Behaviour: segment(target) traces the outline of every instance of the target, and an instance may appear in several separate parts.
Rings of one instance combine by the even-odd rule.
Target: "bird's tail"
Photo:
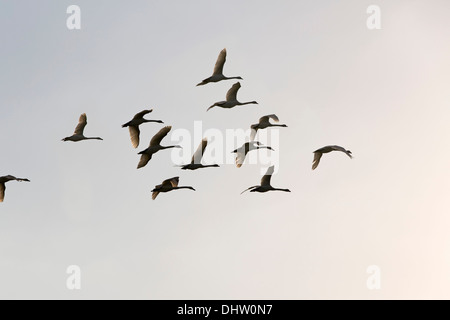
[[[242,192],[241,191],[241,195],[246,192],[253,189],[259,187],[257,186],[253,186],[251,187],[250,187]]]

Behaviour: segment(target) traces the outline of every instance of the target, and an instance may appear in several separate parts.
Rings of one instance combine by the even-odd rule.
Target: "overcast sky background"
[[[0,206],[0,298],[115,299],[413,299],[450,298],[450,206],[447,199],[450,188],[449,170],[450,72],[450,4],[447,0],[419,1],[218,1],[0,1],[0,174],[29,178],[31,183],[8,182],[5,200]],[[149,107],[155,108],[150,119],[161,119],[174,128],[194,129],[194,121],[203,121],[204,129],[246,129],[264,115],[274,113],[290,127],[279,131],[279,170],[272,180],[273,186],[291,189],[292,193],[238,194],[247,187],[259,184],[261,165],[244,165],[240,170],[231,165],[185,173],[171,164],[170,150],[157,154],[147,167],[136,171],[139,155],[161,124],[143,125],[139,150],[132,149],[127,130],[119,127],[139,111]],[[194,85],[210,75],[218,54],[225,46],[229,52],[224,74],[243,77],[239,99],[261,103],[231,110],[214,109],[205,113],[210,104],[223,99],[234,80],[198,87]],[[103,136],[104,140],[65,144],[59,140],[71,134],[82,112],[88,115],[87,136]],[[181,185],[193,185],[198,192],[184,190],[161,195],[153,202],[149,191],[164,179],[179,175]],[[353,161],[341,153],[326,154],[316,172],[311,170],[313,151],[328,144],[340,144],[354,153]],[[73,3],[81,6],[82,30],[70,32],[66,27],[66,8]],[[69,291],[66,287],[66,267],[78,264],[82,270],[82,291]],[[382,30],[371,31],[366,28],[367,7],[373,3],[382,7]],[[367,266],[378,265],[381,269],[382,290],[371,291],[366,288]]]

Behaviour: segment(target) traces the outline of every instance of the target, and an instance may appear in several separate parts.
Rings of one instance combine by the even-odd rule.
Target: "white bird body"
[[[195,191],[196,191],[193,187],[187,186],[183,186],[179,187],[178,185],[179,181],[179,177],[175,177],[166,180],[162,182],[162,184],[155,186],[155,188],[151,191],[152,193],[152,199],[155,200],[159,194],[160,193],[164,193],[169,192],[174,190],[185,189],[189,189]]]
[[[23,181],[30,182],[30,180],[23,178],[17,178],[11,175],[6,175],[8,176],[4,176],[0,177],[0,202],[3,202],[4,200],[6,188],[6,186],[5,184],[10,181],[16,181],[21,182]]]
[[[62,141],[69,141],[76,142],[84,140],[103,140],[102,138],[98,137],[85,137],[84,134],[84,130],[87,124],[87,117],[86,113],[84,113],[80,116],[78,125],[76,127],[73,135],[69,137],[62,139]]]
[[[313,163],[312,170],[315,170],[318,166],[320,162],[321,158],[323,154],[332,152],[333,151],[339,151],[344,153],[352,159],[353,158],[352,153],[351,151],[345,149],[345,148],[335,145],[329,145],[331,146],[326,146],[315,151],[314,152],[314,158]]]
[[[285,189],[275,188],[271,186],[271,178],[274,172],[274,166],[270,166],[272,167],[269,167],[266,173],[262,178],[261,180],[261,184],[256,186],[253,186],[243,191],[241,194],[245,193],[246,191],[263,193],[271,191],[275,191],[292,192],[288,189]]]
[[[243,80],[241,77],[227,77],[223,75],[223,68],[226,61],[227,52],[224,48],[220,53],[217,59],[212,76],[204,80],[200,83],[196,85],[199,86],[205,85],[209,83],[213,83],[218,82],[224,80],[236,79]]]
[[[274,151],[271,147],[267,146],[262,146],[261,142],[255,141],[251,141],[253,142],[248,142],[239,148],[233,151],[232,152],[232,153],[236,153],[236,165],[239,169],[243,164],[245,160],[247,154],[251,151],[261,149],[268,149]]]
[[[226,100],[224,101],[217,102],[208,108],[207,111],[217,106],[218,107],[229,109],[234,107],[237,106],[241,106],[251,104],[259,104],[255,101],[247,102],[243,103],[239,102],[237,98],[237,94],[240,88],[241,88],[241,83],[237,82],[229,89],[226,96]]]
[[[279,122],[279,118],[274,114],[270,114],[272,115],[267,115],[260,118],[258,123],[256,124],[251,125],[251,142],[255,139],[257,131],[263,129],[265,129],[269,127],[287,127],[287,125],[283,124],[272,124],[269,119],[271,119],[276,122]]]
[[[160,123],[164,123],[163,121],[159,120],[150,120],[144,119],[145,115],[152,112],[154,110],[152,109],[148,110],[144,110],[135,115],[132,120],[121,126],[124,128],[124,127],[128,127],[129,129],[130,137],[133,147],[136,148],[139,146],[140,140],[140,131],[139,126],[144,123],[153,122]]]
[[[171,146],[161,146],[161,142],[163,138],[167,136],[167,135],[170,131],[172,127],[171,126],[167,126],[163,128],[151,139],[151,140],[148,148],[138,153],[138,154],[142,155],[141,156],[137,169],[141,168],[147,165],[147,164],[151,159],[153,155],[154,154],[161,150],[163,150],[173,148],[180,148],[182,147],[177,145]]]

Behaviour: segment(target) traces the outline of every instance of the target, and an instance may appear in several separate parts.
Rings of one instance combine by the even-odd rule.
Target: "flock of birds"
[[[239,169],[243,164],[247,155],[251,151],[261,149],[266,149],[273,150],[270,146],[266,146],[255,140],[257,131],[272,127],[288,127],[284,124],[275,124],[270,121],[278,123],[280,119],[274,114],[261,117],[258,123],[251,125],[251,140],[232,152],[236,154],[236,165]],[[162,141],[173,128],[170,126],[165,126],[156,134],[152,138],[148,147],[144,150],[138,153],[141,157],[137,167],[138,169],[146,166],[154,154],[162,150],[174,148],[182,148],[178,145],[166,146],[161,145]],[[124,128],[128,127],[132,145],[136,149],[140,143],[140,125],[151,122],[164,124],[162,120],[148,120],[143,117],[150,113],[154,110],[144,110],[136,114],[133,119],[121,126]],[[241,87],[240,82],[236,82],[228,91],[226,95],[226,100],[215,103],[206,110],[208,111],[215,107],[230,109],[239,106],[254,104],[259,104],[255,101],[243,102],[238,101],[237,96],[238,92]],[[202,81],[196,86],[202,86],[211,83],[232,79],[243,80],[241,77],[227,77],[223,75],[223,70],[226,60],[227,52],[224,48],[220,53],[216,62],[212,76]],[[211,167],[220,167],[216,164],[206,165],[201,164],[203,155],[208,143],[208,139],[203,139],[200,145],[192,157],[191,163],[181,166],[181,170],[194,170]],[[274,172],[274,166],[270,166],[261,180],[260,185],[253,186],[243,191],[258,192],[263,193],[271,191],[291,192],[289,189],[274,188],[271,184],[271,178]],[[190,186],[179,186],[179,177],[174,177],[164,181],[159,185],[155,186],[152,192],[152,199],[155,200],[159,194],[182,189],[196,190]],[[71,136],[62,139],[62,141],[68,141],[77,142],[85,140],[104,140],[99,137],[85,137],[84,130],[87,124],[87,116],[84,112],[80,117],[74,132]],[[314,156],[312,169],[315,170],[318,166],[323,154],[338,151],[343,152],[352,159],[352,153],[344,148],[336,145],[329,145],[314,151]],[[0,202],[3,202],[6,188],[5,184],[10,181],[23,181],[30,182],[30,180],[7,175],[0,178]]]

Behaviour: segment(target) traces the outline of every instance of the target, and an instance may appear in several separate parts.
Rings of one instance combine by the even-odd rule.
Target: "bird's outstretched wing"
[[[179,177],[174,177],[163,181],[162,186],[174,187],[174,188],[178,186],[179,181]]]
[[[255,129],[252,128],[251,131],[250,137],[250,141],[254,141],[256,137],[257,131],[259,130]]]
[[[237,94],[240,88],[241,88],[241,84],[238,82],[237,82],[229,89],[226,96],[226,100],[229,101],[233,101],[237,100]]]
[[[271,119],[276,122],[279,122],[279,118],[274,114],[270,114],[272,115],[267,115],[260,118],[259,121],[260,125],[261,123],[265,123],[269,122],[269,119]]]
[[[270,186],[271,180],[271,178],[274,172],[274,166],[270,166],[272,167],[269,167],[265,175],[262,177],[261,182],[261,186]]]
[[[0,202],[3,202],[4,200],[5,193],[6,187],[7,186],[3,183],[0,183]]]
[[[237,168],[241,168],[244,163],[246,157],[246,153],[240,150],[238,150],[236,154],[236,160],[235,160]]]
[[[140,140],[140,131],[139,127],[135,126],[129,126],[130,140],[131,138],[132,145],[135,149],[136,148],[139,146]]]
[[[137,119],[141,119],[147,114],[152,112],[154,110],[152,109],[148,110],[144,110],[136,114],[136,115],[132,118],[136,120]]]
[[[170,131],[172,127],[170,126],[165,126],[167,127],[163,127],[156,135],[155,134],[151,140],[150,145],[151,146],[155,146],[160,145],[160,144],[162,140]]]
[[[84,129],[87,124],[87,117],[86,113],[82,113],[79,119],[79,122],[75,129],[74,134],[79,135],[83,135]]]
[[[213,75],[222,75],[223,73],[223,68],[226,61],[227,52],[226,49],[223,49],[220,53],[218,57],[214,68]]]
[[[151,155],[147,154],[148,153],[143,153],[141,156],[140,160],[138,164],[137,169],[139,169],[147,165],[148,163],[151,159],[152,158]]]
[[[314,154],[314,158],[313,163],[312,170],[315,170],[318,166],[320,162],[321,156],[322,158],[322,153],[320,152],[315,152]]]
[[[204,153],[204,151],[206,148],[208,143],[207,139],[203,139],[201,143],[196,151],[193,155],[191,162],[191,164],[200,164]]]
[[[153,191],[152,194],[152,200],[155,200],[159,194],[161,192],[157,191]]]

